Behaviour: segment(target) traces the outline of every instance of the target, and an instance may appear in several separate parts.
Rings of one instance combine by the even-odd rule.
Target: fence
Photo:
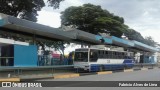
[[[70,58],[63,58],[65,59],[59,58],[53,58],[48,55],[46,55],[40,56],[39,54],[38,59],[37,65],[40,66],[47,66],[60,65],[73,65],[73,60]]]
[[[5,67],[7,66],[3,67],[4,66],[0,67],[0,78],[15,77],[24,78],[31,77],[35,76],[36,77],[40,75],[44,76],[48,76],[46,77],[50,76],[50,77],[54,75],[55,74],[61,73],[65,73],[74,72],[74,70],[73,65],[57,65],[53,66],[46,66],[30,67]]]
[[[11,67],[1,66],[0,69],[0,78],[16,77],[23,78],[30,78],[34,77],[32,78],[39,77],[51,77],[57,74],[73,73],[75,73],[78,71],[73,68],[75,66],[73,65],[55,65],[53,66],[46,66],[30,67]],[[146,68],[144,67],[149,68],[160,67],[160,65],[158,64],[136,64],[135,63],[134,68]]]

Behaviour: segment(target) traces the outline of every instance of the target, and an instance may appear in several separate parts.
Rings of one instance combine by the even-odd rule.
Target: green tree
[[[62,41],[58,41],[44,40],[45,39],[41,40],[43,39],[39,40],[41,39],[37,40],[36,44],[39,46],[42,46],[42,50],[45,51],[46,51],[45,48],[48,47],[50,51],[50,48],[54,48],[57,52],[58,50],[63,56],[64,54],[65,47],[66,48],[71,44],[68,42]],[[63,45],[67,44],[67,46],[65,46]]]
[[[44,0],[0,0],[0,13],[2,13],[17,17],[21,18],[22,19],[30,20],[31,21],[36,22],[37,20],[36,16],[38,16],[37,11],[40,11],[45,5]],[[58,8],[61,1],[64,1],[62,0],[47,0],[49,6],[53,7],[54,8]]]
[[[125,33],[124,31],[125,36],[127,36],[129,40],[135,40],[140,42],[144,42],[144,39],[142,35],[138,32],[133,29],[128,29]]]
[[[125,36],[127,36],[129,40],[135,40],[141,42],[150,46],[154,46],[153,47],[157,45],[158,45],[158,43],[154,41],[152,37],[150,36],[144,38],[140,33],[132,29],[128,29],[125,33],[124,31]]]
[[[54,8],[54,9],[59,8],[60,2],[65,1],[63,0],[48,0],[47,2],[50,4],[48,5]]]
[[[154,46],[158,45],[158,43],[154,41],[152,37],[151,36],[147,36],[146,38],[145,36],[145,44],[152,46]]]
[[[45,5],[45,0],[0,0],[0,13],[8,14],[9,15],[23,19],[24,19],[35,22],[37,21],[37,16],[38,16],[37,12],[41,10]],[[30,40],[33,38],[29,38],[25,37],[22,35],[17,34],[8,32],[3,32],[1,30],[0,34],[0,37],[12,39],[22,41]],[[55,46],[53,47],[58,48],[57,46],[59,45],[58,42],[54,41],[40,40],[36,39],[36,43],[37,45],[42,47],[45,52],[45,48],[46,46],[48,47]],[[53,9],[59,8],[59,5],[61,1],[65,1],[63,0],[46,0],[48,4],[48,6],[55,8]]]
[[[69,26],[91,33],[95,34],[102,33],[110,33],[110,34],[115,36],[120,37],[127,28],[126,24],[125,26],[124,23],[124,19],[121,17],[115,15],[106,10],[102,9],[101,6],[98,6],[90,4],[84,4],[83,6],[75,7],[74,6],[67,8],[64,12],[63,10],[61,18],[62,20],[62,25]]]

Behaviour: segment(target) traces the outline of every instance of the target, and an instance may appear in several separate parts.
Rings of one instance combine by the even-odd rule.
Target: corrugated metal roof
[[[123,39],[113,36],[112,35],[113,44],[122,45],[120,46],[127,47],[134,47],[134,43],[128,40]]]
[[[0,26],[4,28],[8,28],[8,29],[17,31],[29,33],[43,36],[53,38],[64,40],[70,40],[75,38],[75,35],[72,34],[61,30],[57,28],[53,28],[48,26],[43,25],[33,22],[21,19],[20,19],[10,16],[6,15],[4,18],[4,14],[0,14],[1,19],[0,20]]]
[[[135,48],[139,48],[139,49],[152,52],[155,52],[160,51],[158,49],[150,46],[137,41],[133,41],[135,40],[132,41],[135,43],[135,47],[134,45]]]
[[[118,46],[127,47],[131,47],[139,49],[146,51],[155,52],[159,50],[154,47],[152,47],[142,43],[136,41],[132,41],[123,39],[113,36],[109,37],[105,37],[97,35],[92,34],[90,33],[75,29],[76,30],[68,31],[64,31],[58,28],[55,28],[43,25],[29,21],[21,19],[16,18],[11,16],[0,13],[0,27],[9,29],[9,30],[13,31],[17,31],[27,33],[38,35],[46,37],[53,38],[61,40],[70,41],[76,41],[78,42],[83,41],[88,43],[101,44],[100,39],[103,39],[104,41],[103,45],[104,44],[113,44]]]

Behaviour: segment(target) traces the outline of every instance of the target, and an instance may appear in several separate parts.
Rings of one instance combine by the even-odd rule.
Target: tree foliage
[[[61,18],[62,20],[62,25],[69,26],[85,31],[91,33],[95,34],[102,33],[110,33],[110,34],[118,37],[122,37],[121,36],[126,29],[126,27],[128,26],[124,25],[124,19],[121,17],[117,16],[110,12],[101,8],[101,6],[98,6],[90,4],[84,4],[83,6],[75,7],[74,6],[67,8],[64,12],[63,10]]]
[[[68,8],[64,11],[62,13],[61,17],[62,21],[61,22],[62,25],[68,26],[81,30],[91,33],[95,34],[104,33],[108,34],[108,33],[113,36],[121,37],[123,33],[124,34],[128,37],[129,40],[135,40],[144,43],[148,45],[155,46],[156,43],[155,43],[153,39],[149,37],[145,38],[138,32],[136,31],[137,30],[131,29],[126,25],[124,23],[124,19],[121,17],[117,16],[110,12],[101,8],[101,6],[98,6],[90,4],[85,4],[82,6],[77,6],[79,7],[72,6]]]
[[[110,12],[101,8],[101,6],[98,6],[90,4],[84,4],[83,6],[75,7],[73,6],[68,8],[63,12],[62,13],[61,20],[62,18],[62,25],[69,26],[88,32],[95,34],[101,33],[105,33],[119,37],[124,33],[130,40],[134,40],[153,46],[155,46],[156,43],[151,37],[143,38],[141,34],[138,32],[132,29],[128,29],[130,28],[128,26],[124,24],[124,19],[121,17],[117,16]],[[45,0],[0,0],[0,13],[2,13],[10,15],[35,22],[37,21],[37,20],[36,16],[38,16],[38,13],[37,12],[41,10],[45,5]],[[12,35],[4,33],[1,33],[1,37],[2,36],[6,38],[11,38],[16,40],[25,41],[26,39],[17,34],[18,35]],[[46,0],[48,4],[48,6],[55,8],[59,8],[60,1],[61,2],[65,0]],[[46,46],[59,45],[54,43],[56,42],[49,43],[46,43],[39,41],[37,41],[37,44],[39,44],[43,46],[48,45]]]
[[[125,36],[127,36],[129,40],[135,40],[140,42],[144,42],[144,39],[142,35],[138,32],[133,29],[128,29],[125,33],[124,31]]]
[[[152,37],[150,36],[144,38],[141,34],[133,29],[128,29],[125,33],[124,31],[125,36],[127,36],[129,40],[135,40],[141,42],[150,46],[154,46],[153,47],[157,45],[158,43],[154,41]]]
[[[158,45],[158,43],[154,41],[152,37],[151,36],[147,36],[146,38],[145,36],[145,44],[152,46],[154,46]]]
[[[54,9],[59,8],[60,2],[65,1],[63,0],[48,0],[47,2],[50,4],[48,5],[54,8]]]
[[[38,16],[37,10],[38,11],[40,11],[45,5],[45,4],[44,0],[0,0],[0,13],[2,13],[17,17],[21,18],[22,19],[30,20],[31,21],[36,22],[37,20],[36,16]],[[48,4],[49,3],[48,5],[54,8],[58,8],[61,1],[64,1],[62,0],[47,0]]]
[[[63,55],[64,55],[64,51],[66,47],[68,47],[67,45],[65,48],[64,44],[66,44],[70,45],[70,43],[68,42],[62,41],[58,41],[44,40],[37,40],[36,44],[39,46],[41,46],[43,51],[46,51],[46,47],[50,48],[48,49],[53,48],[57,51],[58,51]]]
[[[38,16],[38,13],[37,12],[41,10],[45,5],[45,0],[0,0],[0,13],[2,13],[17,17],[23,19],[25,19],[31,21],[36,22],[37,20],[36,16]],[[1,30],[0,35],[0,37],[11,39],[17,40],[20,41],[32,41],[33,38],[29,38],[28,40],[28,38],[23,36],[23,35],[7,32],[2,32]],[[55,47],[53,48],[58,49],[61,48],[57,46],[62,46],[62,44],[59,45],[59,42],[63,42],[61,41],[57,42],[57,41],[38,40],[36,38],[36,41],[35,41],[38,46],[41,46],[44,51],[45,51],[45,47],[47,46],[48,47]],[[59,8],[59,5],[61,1],[65,1],[63,0],[47,0],[48,6],[55,8],[53,9]]]

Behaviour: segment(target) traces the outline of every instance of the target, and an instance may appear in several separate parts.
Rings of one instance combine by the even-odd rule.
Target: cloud
[[[67,8],[71,6],[80,6],[84,4],[84,3],[79,0],[65,0],[61,2],[60,3],[60,8],[58,9],[54,9],[51,7],[44,7],[43,10],[51,12],[55,12],[59,13],[63,11]]]
[[[116,15],[123,17],[125,21],[125,25],[126,23],[130,28],[134,29],[139,32],[144,36],[151,36],[158,42],[160,42],[159,35],[156,34],[159,33],[160,33],[160,17],[159,19],[160,11],[160,4],[159,0],[66,0],[62,2],[61,1],[60,8],[61,9],[57,9],[53,10],[53,8],[49,7],[47,7],[43,8],[43,9],[42,13],[38,13],[41,15],[39,19],[39,22],[53,26],[54,22],[52,22],[52,20],[56,22],[55,25],[56,27],[57,23],[60,24],[59,21],[60,23],[60,14],[59,14],[60,12],[65,10],[67,7],[72,6],[78,6],[82,5],[86,3],[91,3],[97,5],[101,5],[103,9],[106,9],[112,13],[113,13]],[[43,12],[44,12],[47,14],[47,12],[49,12],[48,14],[51,14],[49,20],[44,19],[45,16],[49,17],[49,15],[46,15]],[[43,20],[40,19],[42,18]],[[53,15],[54,14],[56,15]],[[59,19],[56,19],[57,18]]]
[[[57,28],[61,26],[61,24],[60,13],[55,12],[51,12],[43,10],[37,13],[39,14],[38,18],[38,22],[37,23],[43,24],[49,26]]]
[[[97,5],[101,5],[103,9],[106,9],[112,13],[114,13],[116,15],[123,17],[125,20],[125,24],[126,24],[131,28],[132,28],[141,33],[144,37],[147,36],[152,36],[153,38],[156,42],[160,42],[159,36],[158,33],[160,33],[160,17],[159,19],[160,11],[160,4],[159,0],[93,0],[79,0],[82,1],[84,3],[91,3]]]
[[[156,32],[158,31],[154,29],[153,30],[151,29],[147,29],[143,31],[140,31],[140,34],[141,32],[144,37],[153,35],[155,35],[151,37],[157,42],[159,41],[160,35],[159,36],[160,31]]]

